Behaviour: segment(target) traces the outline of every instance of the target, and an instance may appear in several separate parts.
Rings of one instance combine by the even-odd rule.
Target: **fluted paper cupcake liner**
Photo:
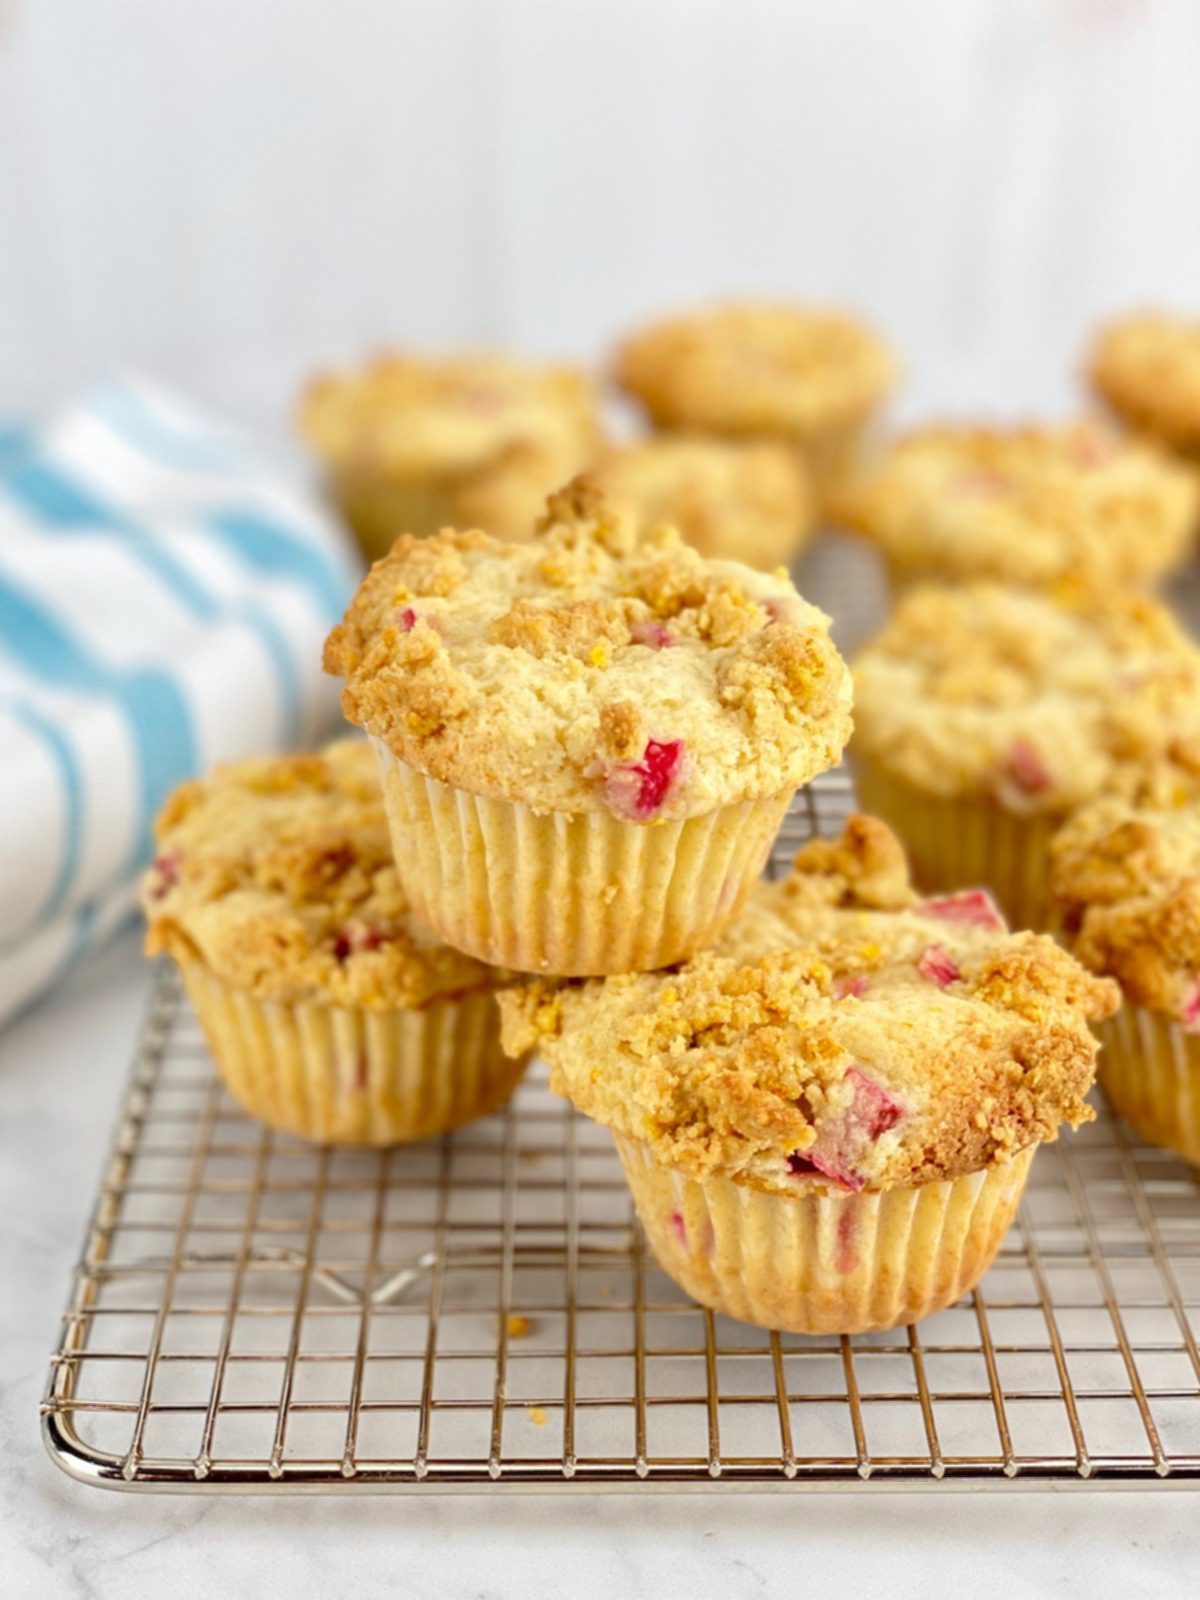
[[[1110,1104],[1144,1140],[1176,1152],[1193,1165],[1200,1166],[1200,1035],[1187,1031],[1174,1019],[1126,1001],[1116,1015],[1097,1026],[1102,1043],[1098,1069],[1099,1081]]]
[[[593,976],[655,969],[683,959],[714,942],[736,915],[764,865],[793,791],[723,807],[695,818],[638,825],[603,812],[537,814],[521,804],[468,794],[415,771],[375,740],[398,873],[415,914],[443,941],[485,962],[521,971],[566,976]]]
[[[614,1136],[642,1227],[659,1265],[693,1300],[715,1311],[768,1328],[807,1334],[854,1333],[906,1324],[945,1308],[973,1288],[992,1262],[1019,1205],[1035,1146],[965,1178],[844,1196],[806,1187],[794,1195],[760,1191],[719,1176],[696,1180],[658,1162],[644,1142]]]
[[[374,560],[386,554],[400,534],[407,533],[423,536],[457,522],[457,486],[453,481],[392,479],[382,475],[344,474],[334,473],[329,482],[330,493],[369,559]]]
[[[920,790],[860,753],[855,753],[852,763],[859,806],[887,821],[905,845],[915,884],[926,894],[947,893],[978,886],[989,888],[1013,930],[1051,931],[1055,920],[1049,888],[1049,843],[1062,819],[1038,814],[1022,815],[984,798],[943,798]]]
[[[500,1048],[498,1008],[490,990],[433,1002],[421,1009],[372,1012],[317,1003],[261,1000],[221,980],[200,963],[188,962],[181,967],[185,985],[226,1087],[247,1112],[278,1130],[322,1142],[381,1146],[427,1138],[494,1111],[508,1100],[527,1064],[508,1060]]]

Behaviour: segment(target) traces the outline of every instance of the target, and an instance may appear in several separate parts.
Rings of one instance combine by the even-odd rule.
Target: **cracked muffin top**
[[[211,776],[183,784],[173,793],[156,822],[158,856],[141,883],[141,903],[148,922],[147,954],[165,951],[181,963],[200,960],[218,977],[262,1000],[315,1000],[372,1010],[415,1009],[431,1001],[498,986],[506,975],[440,944],[412,923],[397,879],[373,753],[366,741],[344,740],[316,753],[249,760],[218,768]]]
[[[1115,594],[1051,598],[1037,593],[980,584],[957,587],[923,586],[906,592],[886,626],[853,663],[856,699],[855,748],[922,790],[943,797],[989,797],[1017,812],[1059,814],[1113,786],[1128,769],[1168,757],[1186,764],[1200,761],[1200,653],[1165,606],[1152,598]]]
[[[300,404],[300,429],[320,456],[340,472],[376,475],[452,477],[470,473],[523,452],[566,451],[574,466],[564,466],[564,478],[578,467],[599,441],[596,394],[584,372],[574,368],[485,355],[442,357],[394,354],[379,357],[356,371],[318,376],[309,386]]]
[[[835,764],[850,733],[850,678],[828,635],[828,618],[801,598],[787,579],[726,561],[706,561],[668,528],[642,536],[632,518],[615,514],[595,488],[582,479],[552,498],[538,536],[525,544],[506,545],[482,533],[447,531],[423,541],[404,538],[371,570],[325,648],[326,669],[345,676],[344,712],[410,766],[456,788],[550,812],[604,811],[637,823],[699,814],[725,804],[777,795]]]
[[[671,524],[703,556],[734,559],[768,570],[792,560],[812,533],[817,511],[808,472],[795,450],[773,441],[724,439],[662,433],[609,451],[587,474],[615,504],[627,506],[645,529]]]
[[[1051,844],[1051,882],[1065,937],[1078,958],[1093,971],[1116,977],[1134,1002],[1175,1019],[1190,1031],[1200,1026],[1200,774],[1173,766],[1154,769],[1123,793],[1106,795],[1071,815]]]
[[[642,404],[657,426],[738,435],[778,433],[801,438],[857,423],[883,400],[894,384],[894,363],[888,347],[865,323],[840,311],[783,303],[722,304],[656,323],[627,339],[617,352],[615,368],[618,383]]]
[[[767,1192],[800,1193],[810,1184],[848,1192],[951,1179],[988,1166],[1093,1115],[1083,1099],[1093,1080],[1097,1046],[1087,1024],[1116,1010],[1118,987],[1092,974],[1047,936],[1010,933],[984,891],[919,902],[912,895],[899,845],[881,822],[854,817],[840,841],[815,841],[800,851],[790,879],[760,888],[744,916],[715,948],[672,970],[560,986],[539,982],[500,997],[504,1046],[512,1055],[536,1046],[551,1065],[551,1086],[593,1119],[649,1146],[659,1160],[697,1178],[718,1173]]]
[[[1191,548],[1200,501],[1200,485],[1194,475],[1149,446],[1119,438],[1095,424],[1082,422],[1058,428],[936,427],[915,431],[899,439],[871,470],[836,496],[835,515],[872,541],[898,566],[924,569],[944,579],[992,579],[1026,585],[1143,583],[1156,579],[1183,561]]]
[[[1200,454],[1200,321],[1158,312],[1141,312],[1117,319],[1101,330],[1094,342],[1089,361],[1089,377],[1095,391],[1123,420],[1188,454]]]

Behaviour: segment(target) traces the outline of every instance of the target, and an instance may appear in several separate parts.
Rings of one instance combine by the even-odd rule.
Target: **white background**
[[[1084,333],[1099,314],[1133,300],[1200,305],[1200,6],[1192,0],[0,0],[0,414],[51,402],[83,376],[119,363],[140,365],[264,421],[284,416],[295,380],[318,363],[389,341],[494,342],[589,356],[628,322],[699,295],[769,290],[845,299],[874,315],[906,353],[913,407],[1037,408],[1065,404]]]
[[[296,381],[316,364],[387,342],[494,342],[590,357],[622,326],[674,303],[715,293],[773,291],[849,300],[878,319],[907,356],[910,408],[1045,409],[1066,404],[1085,331],[1104,311],[1154,299],[1200,310],[1200,0],[424,0],[0,0],[0,416],[51,404],[81,380],[119,364],[141,366],[270,427],[282,425]],[[1194,1596],[1200,1586],[1200,1524],[1191,1495],[726,1497],[586,1500],[126,1500],[87,1492],[55,1474],[36,1443],[36,1403],[127,1057],[145,973],[130,938],[0,1039],[0,1587],[7,1596],[361,1596],[730,1596],[812,1594],[859,1600],[969,1592],[972,1598]]]

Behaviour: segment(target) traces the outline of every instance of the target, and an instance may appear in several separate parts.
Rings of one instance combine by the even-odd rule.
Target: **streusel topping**
[[[957,587],[923,586],[906,593],[886,626],[855,660],[856,749],[933,795],[991,797],[1013,811],[1058,814],[1111,787],[1124,767],[1169,757],[1190,762],[1200,750],[1200,653],[1165,606],[1152,598],[1119,595],[1059,597],[980,584]]]
[[[398,882],[373,754],[365,741],[345,740],[317,753],[250,760],[220,768],[205,779],[187,782],[174,792],[156,823],[158,856],[142,881],[141,900],[148,923],[147,952],[168,952],[178,961],[201,959],[215,975],[261,999],[314,999],[373,1010],[412,1009],[438,998],[497,986],[504,975],[433,940],[412,923]]]
[[[1200,1026],[1200,774],[1167,767],[1150,772],[1130,793],[1107,795],[1071,815],[1051,845],[1052,884],[1066,939],[1080,960],[1093,971],[1115,976],[1136,1003],[1170,1016],[1191,1030]]]
[[[897,846],[881,844],[880,825],[856,822],[841,846],[806,846],[796,861],[799,884],[764,885],[742,920],[718,946],[674,970],[557,987],[542,982],[501,996],[504,1047],[514,1054],[536,1046],[551,1064],[551,1086],[594,1119],[651,1146],[658,1158],[697,1178],[717,1173],[771,1192],[792,1193],[811,1183],[848,1191],[948,1179],[981,1169],[1092,1115],[1083,1098],[1092,1083],[1097,1046],[1086,1024],[1116,1010],[1117,985],[1092,975],[1047,936],[1009,933],[983,890],[907,906],[908,886],[894,880],[881,897],[903,903],[883,910],[864,903],[859,889],[876,878],[881,857],[894,863]]]
[[[616,356],[616,376],[623,388],[641,402],[657,425],[726,434],[780,433],[802,437],[858,422],[885,397],[894,382],[894,364],[886,344],[862,322],[842,312],[778,303],[720,305],[652,325],[627,340]]]
[[[428,540],[403,539],[372,569],[326,646],[326,670],[346,676],[345,713],[412,767],[455,787],[548,812],[608,811],[633,822],[682,817],[796,787],[836,762],[850,732],[850,678],[828,635],[828,618],[801,598],[787,579],[724,561],[706,561],[668,528],[642,536],[632,518],[616,515],[590,483],[580,480],[552,499],[539,536],[524,545],[505,545],[479,532],[446,531]]]
[[[872,540],[898,565],[923,568],[947,579],[993,579],[1031,585],[1143,582],[1157,577],[1182,561],[1191,547],[1200,501],[1200,487],[1194,475],[1148,446],[1120,438],[1091,422],[1056,428],[928,428],[898,439],[871,471],[839,494],[835,510],[842,520]]]
[[[771,441],[742,441],[662,433],[609,451],[588,474],[614,504],[629,506],[643,527],[676,526],[686,542],[706,556],[733,559],[768,569],[792,560],[812,531],[817,510],[808,472],[794,449]]]
[[[1125,316],[1101,330],[1092,349],[1089,375],[1096,392],[1127,422],[1186,452],[1200,453],[1200,320],[1149,312]]]
[[[485,356],[438,357],[397,354],[378,358],[359,370],[321,376],[313,381],[302,400],[300,420],[303,432],[324,459],[343,471],[410,475],[454,476],[472,472],[510,453],[534,447],[594,448],[599,438],[595,394],[585,374],[574,368]]]

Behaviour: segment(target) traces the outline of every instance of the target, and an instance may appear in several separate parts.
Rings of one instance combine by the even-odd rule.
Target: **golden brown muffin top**
[[[299,421],[303,434],[321,458],[341,472],[409,476],[455,476],[474,472],[505,458],[532,454],[536,462],[543,450],[594,448],[599,440],[597,397],[584,371],[572,367],[482,355],[434,357],[398,353],[379,357],[355,371],[322,375],[312,381],[301,400]]]
[[[945,1180],[981,1169],[1092,1115],[1083,1098],[1093,1080],[1097,1046],[1087,1024],[1115,1011],[1119,992],[1111,981],[1093,976],[1047,936],[1009,933],[983,890],[913,904],[897,843],[879,822],[858,817],[838,843],[818,842],[800,850],[791,880],[761,887],[746,913],[716,948],[664,972],[563,985],[539,982],[501,997],[504,1048],[515,1054],[536,1046],[551,1064],[551,1086],[593,1119],[649,1146],[659,1160],[699,1179],[714,1174],[779,1194],[798,1193],[812,1183],[844,1192]]]
[[[1187,763],[1200,757],[1200,653],[1165,606],[1153,598],[1113,594],[1051,598],[1035,592],[974,584],[950,587],[923,585],[905,594],[886,626],[855,659],[856,749],[931,795],[990,797],[1014,812],[1059,814],[1113,786],[1124,770],[1168,756]]]
[[[1189,1029],[1200,1026],[1200,773],[1168,765],[1146,774],[1127,793],[1106,795],[1073,814],[1051,842],[1052,886],[1067,940],[1079,959],[1093,971],[1116,977],[1134,1002],[1176,1019]]]
[[[898,439],[872,469],[838,495],[834,514],[877,544],[892,561],[948,579],[990,579],[1034,586],[1142,583],[1161,577],[1190,553],[1200,502],[1200,480],[1149,446],[1122,439],[1091,422],[1058,427],[937,427],[920,429]]]
[[[628,506],[643,527],[675,526],[686,541],[704,556],[734,559],[766,570],[791,561],[809,538],[815,523],[816,505],[808,472],[795,449],[774,441],[724,439],[680,434],[659,434],[608,451],[588,474],[614,504]]]
[[[668,528],[642,536],[632,519],[613,512],[593,486],[581,479],[553,498],[539,535],[525,544],[503,544],[482,533],[446,531],[428,540],[403,539],[370,572],[326,646],[326,670],[345,675],[344,712],[414,769],[468,792],[519,802],[541,812],[606,811],[635,822],[687,816],[796,787],[836,762],[850,732],[850,676],[828,637],[828,618],[800,597],[785,576],[764,574],[732,562],[706,561]]]
[[[1115,319],[1098,333],[1089,359],[1089,376],[1094,390],[1126,421],[1186,453],[1200,453],[1200,321],[1160,312],[1139,312]]]
[[[726,303],[655,323],[627,339],[617,352],[615,368],[618,383],[642,404],[658,426],[734,435],[777,433],[802,438],[858,423],[881,402],[894,384],[895,368],[889,348],[865,323],[843,312],[793,303]]]
[[[178,787],[156,821],[157,859],[142,880],[141,901],[148,923],[147,954],[168,953],[179,962],[200,960],[217,976],[258,998],[276,1000],[310,999],[372,1010],[415,1009],[435,999],[496,987],[505,975],[437,942],[413,924],[397,878],[373,754],[366,742],[346,739],[315,753],[241,761]]]

